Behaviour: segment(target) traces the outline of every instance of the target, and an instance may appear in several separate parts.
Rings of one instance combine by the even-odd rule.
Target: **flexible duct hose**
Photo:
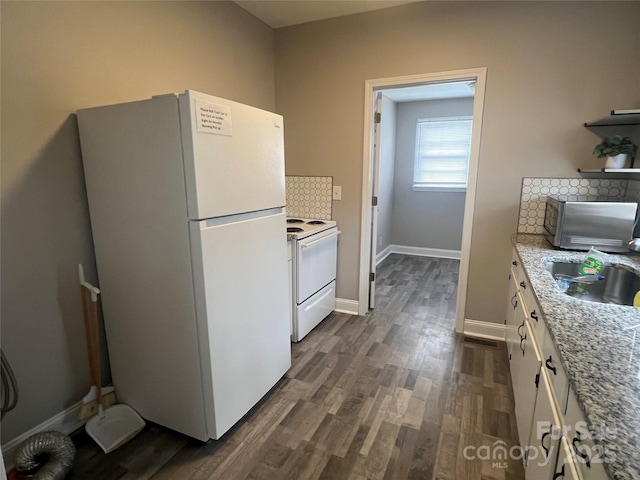
[[[2,404],[0,418],[4,418],[5,414],[16,406],[18,399],[18,388],[16,379],[9,363],[3,351],[0,348],[1,364],[0,368],[1,372],[1,382]]]
[[[19,446],[15,454],[15,465],[18,473],[33,474],[32,480],[63,480],[71,468],[75,455],[75,446],[69,437],[61,432],[53,431],[46,431],[31,436]]]

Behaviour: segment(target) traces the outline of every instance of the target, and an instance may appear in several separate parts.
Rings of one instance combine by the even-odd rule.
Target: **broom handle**
[[[96,386],[96,391],[97,403],[101,406],[102,396],[101,390],[102,388],[100,354],[99,331],[97,313],[97,301],[100,290],[96,287],[85,281],[84,271],[81,264],[78,264],[78,271],[79,281],[82,291],[83,311],[87,336],[87,341],[89,353],[90,371],[94,385]],[[87,302],[86,295],[84,291],[85,289],[90,293],[91,309],[87,308]],[[89,316],[86,311],[89,311]]]
[[[101,368],[100,355],[99,332],[97,312],[97,296],[92,295],[91,302],[91,316],[93,339],[94,351],[95,373],[95,378],[97,389],[97,401],[98,405],[102,405],[102,396],[101,389],[102,391]]]
[[[95,382],[96,378],[95,358],[94,351],[93,338],[91,329],[92,329],[89,317],[89,311],[87,301],[87,293],[85,288],[81,283],[80,288],[82,301],[83,313],[83,317],[85,329],[87,347],[91,382],[98,388],[98,386]]]

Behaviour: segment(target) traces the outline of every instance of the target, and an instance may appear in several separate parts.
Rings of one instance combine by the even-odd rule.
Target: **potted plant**
[[[630,137],[621,137],[619,134],[612,137],[604,137],[601,142],[594,148],[593,153],[598,158],[608,158],[605,164],[605,168],[623,168],[626,162],[627,156],[631,156],[632,164],[637,152],[637,146],[631,141]]]

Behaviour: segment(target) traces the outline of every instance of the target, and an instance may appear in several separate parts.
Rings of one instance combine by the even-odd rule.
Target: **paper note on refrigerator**
[[[218,134],[223,135],[232,135],[232,124],[231,107],[224,105],[219,105],[198,101],[196,100],[195,104],[196,108],[196,114],[197,132],[202,133]]]

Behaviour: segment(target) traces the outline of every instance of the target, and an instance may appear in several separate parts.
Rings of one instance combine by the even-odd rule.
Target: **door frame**
[[[363,315],[368,311],[369,273],[369,262],[372,250],[371,243],[372,233],[371,224],[372,210],[373,172],[374,112],[376,92],[386,89],[463,80],[476,80],[473,108],[473,120],[467,188],[465,202],[460,263],[457,294],[455,330],[461,334],[464,330],[464,326],[471,241],[482,126],[487,67],[480,67],[470,69],[365,80],[365,87],[362,195],[360,261],[358,304],[358,314]]]
[[[370,229],[372,233],[370,237],[369,250],[370,254],[368,267],[370,275],[368,294],[368,308],[375,308],[375,286],[376,282],[375,278],[376,270],[376,237],[373,233],[378,231],[378,205],[371,205],[371,222]],[[380,162],[381,123],[379,119],[373,125],[373,137],[374,139],[373,144],[371,172],[372,177],[371,186],[371,197],[378,197]],[[375,95],[374,102],[374,116],[379,117],[382,113],[382,92],[378,90]]]

